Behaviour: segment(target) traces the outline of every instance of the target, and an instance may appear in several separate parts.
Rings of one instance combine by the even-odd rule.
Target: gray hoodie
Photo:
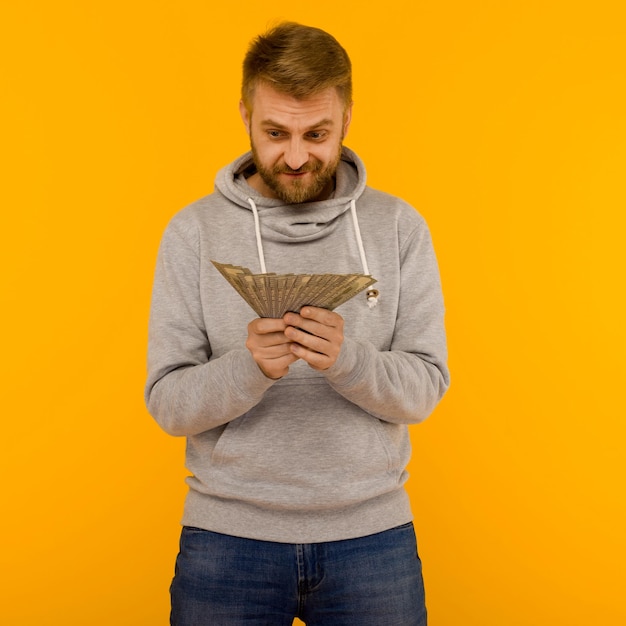
[[[367,187],[364,165],[354,153],[344,147],[333,197],[325,201],[286,206],[279,200],[262,197],[247,184],[244,176],[254,170],[249,152],[218,173],[215,192],[174,215],[163,236],[157,262],[150,321],[146,401],[150,412],[167,433],[187,437],[186,464],[191,473],[182,524],[247,538],[296,543],[340,540],[376,533],[410,521],[412,516],[405,487],[410,450],[408,426],[426,418],[446,391],[449,382],[440,280],[429,231],[422,217],[403,201]],[[327,371],[316,372],[300,359],[278,382],[265,377],[244,345],[254,312],[218,272],[210,260],[247,267],[256,272],[295,273],[372,273],[380,293],[378,305],[370,309],[363,292],[336,310],[345,320],[345,337],[338,360]]]

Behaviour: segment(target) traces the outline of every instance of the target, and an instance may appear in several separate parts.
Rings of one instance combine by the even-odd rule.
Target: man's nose
[[[292,138],[285,152],[284,159],[286,164],[293,170],[297,170],[305,164],[309,160],[309,155],[305,145],[303,143],[299,138]]]

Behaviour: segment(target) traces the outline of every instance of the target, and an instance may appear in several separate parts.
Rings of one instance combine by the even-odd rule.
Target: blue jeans
[[[287,544],[240,538],[188,527],[183,527],[175,575],[170,589],[172,601],[171,624],[175,626],[239,626],[245,624],[256,626],[291,626],[295,616],[310,626],[427,626],[421,565],[417,550],[413,525],[409,523],[390,530],[361,538],[312,544]]]

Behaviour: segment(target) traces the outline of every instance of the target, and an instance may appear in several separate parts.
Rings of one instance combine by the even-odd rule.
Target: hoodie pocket
[[[234,455],[229,450],[232,444],[236,444],[237,438],[236,434],[248,416],[245,414],[226,424],[215,445],[211,454],[211,463],[215,468],[219,468],[223,464],[224,460]]]
[[[396,489],[403,480],[407,440],[406,427],[381,422],[342,397],[324,383],[319,385],[308,380],[306,384],[292,384],[270,389],[262,402],[246,414],[229,423],[222,432],[212,451],[210,466],[194,472],[211,492],[222,497],[235,498],[283,508],[323,508],[342,506],[365,500]]]

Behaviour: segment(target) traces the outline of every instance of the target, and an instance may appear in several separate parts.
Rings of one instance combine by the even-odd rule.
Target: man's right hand
[[[291,341],[286,338],[284,331],[287,326],[283,319],[267,318],[257,318],[248,324],[248,337],[246,341],[246,347],[263,373],[271,379],[278,379],[287,374],[290,365],[299,358],[292,353],[290,347]]]

